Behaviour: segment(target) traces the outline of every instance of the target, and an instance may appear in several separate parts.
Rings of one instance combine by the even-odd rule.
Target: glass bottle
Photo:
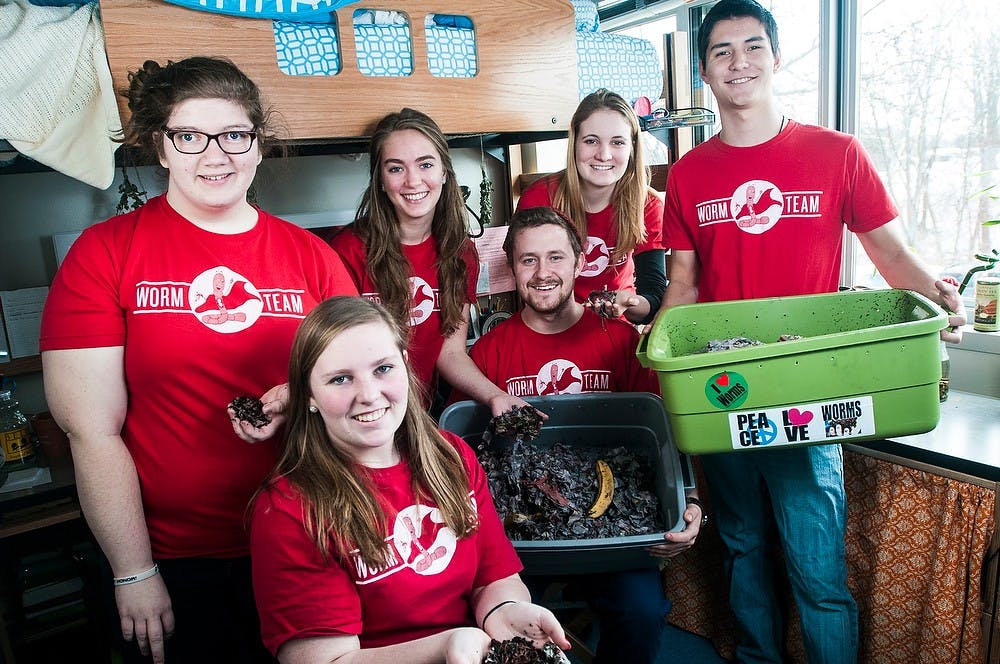
[[[11,472],[34,465],[35,457],[29,422],[21,410],[18,402],[9,388],[0,389],[0,447],[6,460],[3,467],[5,472]]]

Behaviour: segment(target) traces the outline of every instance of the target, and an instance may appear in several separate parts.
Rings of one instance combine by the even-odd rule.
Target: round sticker
[[[708,400],[714,407],[725,410],[737,408],[745,402],[749,394],[749,387],[747,381],[741,374],[730,371],[725,371],[714,375],[706,382],[705,393]]]

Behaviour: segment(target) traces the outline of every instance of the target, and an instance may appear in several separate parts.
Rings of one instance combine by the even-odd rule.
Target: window
[[[986,220],[1000,218],[1000,102],[1000,43],[995,38],[995,26],[1000,24],[1000,4],[981,0],[839,0],[764,0],[763,4],[775,15],[779,28],[782,68],[773,85],[786,115],[800,121],[855,132],[870,153],[900,211],[910,246],[936,272],[961,280],[972,266],[984,264],[974,257],[1000,248],[1000,226],[984,226]],[[872,286],[885,285],[858,243],[854,241],[844,263],[853,271],[843,277],[847,283]],[[673,9],[679,29],[689,29],[693,51],[696,47],[698,25],[713,2],[686,3]],[[694,104],[714,107],[714,100],[697,76],[697,53],[691,55]],[[856,42],[857,58],[846,57],[838,67],[836,52],[852,53]],[[635,30],[642,19],[615,18]],[[850,20],[852,25],[835,26],[836,20]],[[707,138],[713,131],[704,131],[699,139]],[[971,284],[965,294],[969,300],[973,290]],[[661,11],[654,21],[665,19]],[[655,43],[663,41],[644,34]]]
[[[900,212],[909,246],[934,272],[961,281],[973,267],[984,267],[1000,248],[1000,225],[983,225],[989,220],[1000,220],[1000,43],[993,34],[1000,23],[1000,3],[974,0],[760,0],[777,18],[783,69],[773,82],[784,111],[792,118],[856,134],[868,150]],[[674,12],[678,31],[687,31],[693,51],[700,22],[715,0],[601,0],[601,17],[608,25],[633,26]],[[847,233],[842,283],[884,288],[885,284],[854,237]],[[961,347],[983,353],[1000,354],[1000,338],[994,333],[969,333]],[[693,104],[714,107],[712,96],[699,82],[696,52],[690,59]],[[977,276],[1000,276],[1000,264],[990,271],[975,273],[963,293],[970,324]],[[694,128],[695,142],[707,139],[714,128]],[[996,364],[979,365],[974,373],[991,375]],[[979,382],[973,391],[992,390]]]
[[[1000,201],[976,193],[995,185],[994,194],[1000,193],[1000,71],[1000,46],[994,33],[1000,22],[1000,4],[975,0],[859,0],[860,31],[858,92],[859,106],[858,135],[874,160],[899,209],[909,244],[937,272],[961,279],[976,262],[973,255],[1000,248],[1000,229],[983,225],[984,220],[1000,218]],[[861,248],[856,248],[858,282],[879,282]],[[964,293],[969,300],[975,291],[971,285]]]

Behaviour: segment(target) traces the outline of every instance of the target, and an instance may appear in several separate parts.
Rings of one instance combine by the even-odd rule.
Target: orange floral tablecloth
[[[984,640],[981,625],[981,573],[994,528],[995,491],[976,485],[962,482],[846,450],[844,460],[848,507],[846,544],[849,584],[859,608],[859,662],[866,664],[928,663],[952,662],[974,664],[983,660]],[[692,549],[670,560],[663,573],[666,594],[675,604],[668,620],[676,626],[709,638],[722,656],[733,657],[736,633],[727,601],[721,541],[711,526]],[[790,662],[806,662],[790,590],[786,586],[785,595],[790,617],[786,643]]]

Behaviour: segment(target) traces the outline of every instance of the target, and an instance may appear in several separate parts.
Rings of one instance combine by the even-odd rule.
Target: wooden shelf
[[[72,498],[66,498],[61,500],[41,504],[6,514],[0,524],[0,539],[11,537],[50,526],[78,519],[82,516],[78,503]]]
[[[5,363],[0,363],[0,375],[5,376],[13,376],[31,373],[40,372],[42,369],[40,354],[22,358],[17,358]]]

